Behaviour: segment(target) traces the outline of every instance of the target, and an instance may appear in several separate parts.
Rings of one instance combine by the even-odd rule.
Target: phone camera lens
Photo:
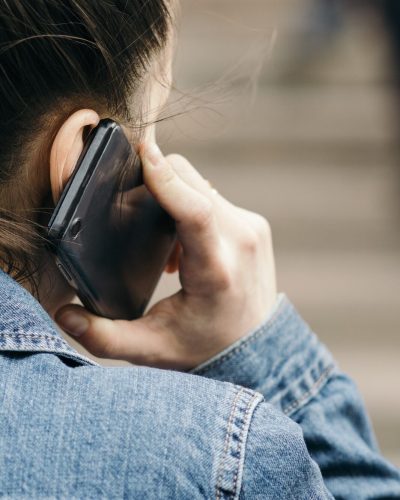
[[[70,233],[72,237],[73,237],[77,236],[80,230],[81,230],[82,224],[80,219],[76,219],[72,224],[70,229]]]

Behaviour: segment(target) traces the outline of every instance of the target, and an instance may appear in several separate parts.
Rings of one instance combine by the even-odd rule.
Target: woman
[[[165,158],[155,144],[155,115],[166,100],[171,78],[171,62],[177,5],[166,0],[129,1],[52,0],[3,2],[0,10],[1,126],[1,153],[0,300],[1,393],[0,420],[0,493],[9,498],[238,498],[400,498],[400,474],[380,456],[363,405],[351,381],[339,371],[331,357],[283,295],[277,296],[271,234],[264,218],[234,206],[213,190],[186,159],[176,155]],[[39,230],[46,214],[52,210],[76,164],[87,131],[107,116],[122,123],[133,144],[139,145],[145,183],[158,202],[176,221],[179,243],[166,268],[178,272],[183,290],[155,305],[144,318],[134,321],[112,321],[94,316],[78,305],[69,305],[73,293],[55,267]],[[137,365],[130,368],[103,368],[79,354],[61,338],[53,319],[96,356],[127,360]]]

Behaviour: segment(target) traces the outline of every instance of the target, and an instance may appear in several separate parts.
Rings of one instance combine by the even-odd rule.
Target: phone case
[[[95,314],[114,319],[135,319],[143,314],[158,282],[176,241],[175,224],[171,217],[160,207],[144,185],[140,161],[119,124],[106,118],[90,133],[74,172],[65,188],[48,225],[48,235],[57,265],[64,276],[75,289],[83,304]]]

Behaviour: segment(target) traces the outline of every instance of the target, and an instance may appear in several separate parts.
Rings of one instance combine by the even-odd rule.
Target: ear
[[[82,109],[72,114],[63,124],[58,131],[51,148],[50,157],[50,181],[53,199],[55,204],[59,199],[63,189],[74,170],[78,159],[82,151],[84,143],[84,133],[85,127],[96,127],[100,120],[99,116],[94,110],[88,109]]]

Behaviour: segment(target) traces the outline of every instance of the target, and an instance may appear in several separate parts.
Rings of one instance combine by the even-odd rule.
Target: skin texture
[[[155,142],[155,125],[147,126],[139,151],[142,160],[145,185],[160,204],[175,219],[179,242],[167,266],[168,272],[178,271],[182,288],[178,293],[156,304],[144,317],[134,321],[113,321],[92,315],[79,305],[68,304],[74,293],[58,272],[49,293],[43,294],[52,298],[42,304],[62,328],[96,356],[124,360],[138,364],[184,370],[190,369],[207,360],[261,324],[270,312],[276,300],[276,285],[271,233],[268,223],[263,217],[233,205],[212,189],[210,185],[186,159],[178,155],[163,156]],[[71,115],[59,128],[51,148],[48,177],[54,202],[58,199],[75,165],[83,146],[83,128],[96,126],[101,116],[96,110],[83,108]],[[154,119],[156,110],[160,110],[168,97],[171,75],[172,51],[166,49],[162,82],[157,77],[149,79],[144,99],[148,113]],[[49,257],[48,269],[54,272],[54,265]]]

